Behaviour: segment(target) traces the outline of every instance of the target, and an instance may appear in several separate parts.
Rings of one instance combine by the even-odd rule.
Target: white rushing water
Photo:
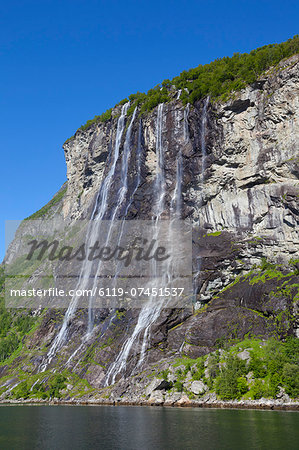
[[[126,198],[126,195],[128,191],[128,175],[129,159],[131,147],[131,138],[132,128],[136,115],[137,108],[134,109],[133,115],[126,133],[126,135],[121,162],[121,173],[120,186],[117,195],[117,201],[112,211],[112,216],[110,217],[109,226],[105,233],[107,233],[104,247],[108,246],[115,226],[120,226],[114,223]],[[94,315],[93,311],[94,305],[93,297],[90,297],[89,301],[88,316],[88,323],[87,334],[91,335],[94,325]],[[92,290],[96,288],[98,284],[98,278],[101,273],[102,265],[102,261],[100,261],[97,267]],[[123,227],[121,223],[117,245],[119,246],[122,236]],[[131,196],[126,208],[127,210],[132,201]],[[101,220],[104,214],[96,219]],[[125,214],[122,218],[122,223],[125,219]],[[115,174],[115,167],[114,172]]]
[[[174,191],[171,200],[170,207],[171,219],[175,218],[179,220],[181,215],[182,201],[182,179],[183,175],[182,156],[182,148],[180,147],[177,158],[176,165],[176,182]],[[183,129],[183,133],[184,145],[188,142],[189,138],[189,134],[188,119],[190,106],[189,102],[184,110]]]
[[[176,164],[176,181],[170,203],[170,216],[167,240],[170,251],[171,258],[168,259],[162,279],[162,286],[170,286],[174,276],[174,268],[175,264],[174,255],[174,250],[176,243],[177,236],[176,235],[175,222],[181,218],[182,194],[183,163],[182,160],[182,148],[180,147],[177,157]],[[147,321],[143,337],[142,348],[137,367],[141,365],[144,362],[146,351],[148,347],[150,335],[150,329],[153,323],[157,320],[160,315],[162,308],[166,306],[163,298],[159,303],[153,297],[149,307],[153,309],[153,312],[147,310]],[[188,119],[189,111],[189,103],[184,110],[183,130],[184,144],[188,141],[189,137]],[[157,237],[159,236],[159,222],[155,222],[157,223],[156,229]],[[162,155],[163,153],[162,141],[160,137],[160,147]],[[164,164],[162,157],[159,163]],[[154,269],[153,276],[157,275]],[[163,210],[158,213],[160,217]],[[165,195],[165,191],[161,195]],[[165,177],[164,179],[164,186],[165,184]]]
[[[140,119],[139,124],[138,137],[136,155],[136,180],[134,188],[126,204],[124,213],[120,219],[121,223],[119,227],[119,234],[117,243],[117,247],[121,245],[121,240],[123,236],[125,223],[126,218],[134,199],[136,193],[140,185],[141,181],[141,176],[142,154],[142,123]],[[117,287],[117,279],[119,276],[121,268],[121,263],[119,262],[117,267],[115,273],[113,281],[113,287]],[[133,122],[137,108],[135,109],[133,117],[131,124]],[[125,189],[128,190],[128,185]],[[128,141],[129,143],[129,138]],[[127,185],[127,180],[126,183]]]
[[[156,320],[156,315],[157,307],[149,300],[143,308],[142,308],[138,317],[137,323],[131,335],[124,343],[116,359],[109,369],[106,376],[106,385],[114,384],[116,375],[124,370],[126,367],[128,357],[134,343],[137,338],[142,331],[144,332],[144,337],[146,337],[148,324],[151,322],[150,318]],[[158,106],[156,129],[156,153],[157,157],[156,176],[155,184],[154,188],[156,192],[160,194],[157,201],[155,209],[155,223],[157,228],[159,220],[164,208],[165,187],[164,170],[164,158],[162,144],[163,107],[163,103]],[[154,266],[151,270],[155,270]]]
[[[137,167],[136,174],[136,181],[134,189],[132,194],[130,203],[127,208],[125,213],[125,217],[127,215],[129,208],[131,205],[135,195],[140,185],[141,181],[141,177],[142,157],[142,123],[140,119],[139,123],[138,138],[136,156],[136,169]]]
[[[144,361],[149,342],[151,326],[156,322],[160,315],[166,299],[162,298],[158,300],[157,297],[151,296],[145,305],[141,308],[136,325],[130,337],[124,343],[116,359],[109,369],[106,376],[106,385],[113,384],[117,375],[126,369],[128,358],[135,342],[141,343],[141,349],[139,359],[136,368],[140,367]],[[162,139],[163,119],[163,109],[164,105],[160,104],[158,107],[156,127],[156,155],[157,159],[156,170],[156,176],[154,189],[157,196],[153,214],[153,238],[158,239],[161,229],[161,217],[165,209],[166,184],[165,177],[165,171],[164,152]],[[170,217],[168,233],[168,243],[171,250],[175,242],[175,236],[173,226],[175,220],[181,217],[182,177],[183,173],[182,160],[182,153],[180,148],[177,158],[176,165],[176,181],[170,203]],[[162,279],[160,282],[163,287],[171,285],[173,273],[173,259],[169,258],[164,268]],[[187,142],[189,133],[188,126],[189,105],[188,104],[184,114],[184,142]],[[151,277],[155,286],[158,274],[156,263],[153,259],[151,270]],[[173,256],[173,250],[169,252]]]
[[[202,159],[201,176],[201,180],[202,186],[204,183],[204,174],[206,166],[206,145],[207,125],[207,111],[209,103],[209,95],[205,100],[202,113],[201,124],[201,145]]]
[[[201,198],[199,203],[199,207],[201,207],[203,202],[203,194],[205,177],[206,159],[207,154],[206,151],[206,146],[207,124],[207,114],[209,102],[209,95],[205,100],[203,105],[201,121],[200,125],[201,135],[200,141],[201,145],[201,152],[202,156],[201,167],[201,180],[200,178],[201,186]],[[201,271],[201,258],[197,256],[197,269],[196,273],[194,277],[194,290],[196,289],[197,281]]]
[[[126,118],[129,102],[122,107],[121,114],[118,120],[115,142],[108,172],[101,185],[87,230],[86,244],[94,243],[101,232],[101,221],[109,216],[109,227],[105,229],[105,247],[110,241],[117,224],[117,246],[121,243],[125,227],[125,221],[136,193],[141,183],[142,153],[142,125],[140,120],[139,125],[136,155],[136,171],[133,189],[129,190],[129,169],[131,154],[131,139],[133,123],[136,119],[136,107],[127,129],[122,154],[120,148],[125,128]],[[139,358],[135,369],[141,366],[144,362],[150,339],[152,326],[161,315],[162,308],[167,305],[167,298],[158,298],[154,296],[150,296],[140,311],[135,327],[132,333],[124,342],[115,360],[111,365],[106,375],[105,385],[114,384],[117,374],[124,373],[134,344],[138,345],[140,349]],[[157,109],[156,130],[156,173],[154,185],[154,205],[152,213],[153,239],[159,240],[161,234],[165,235],[165,224],[162,219],[166,208],[166,188],[164,150],[163,144],[164,104],[160,104]],[[181,218],[182,212],[182,191],[183,161],[182,150],[180,146],[176,159],[176,175],[174,187],[169,201],[170,218],[168,222],[167,239],[171,251],[176,243],[175,228],[175,221]],[[79,298],[74,296],[65,315],[61,329],[54,340],[46,358],[46,362],[42,367],[44,371],[57,352],[65,342],[67,337],[68,327],[78,306]],[[171,256],[165,263],[161,274],[161,265],[159,269],[154,258],[151,263],[149,288],[157,287],[157,280],[159,276],[159,287],[171,286],[175,262]],[[202,154],[201,181],[203,190],[206,156],[207,111],[209,100],[208,97],[203,105],[201,121],[201,150]],[[69,358],[68,363],[74,358],[90,339],[95,329],[94,324],[94,300],[91,296],[89,301],[87,334],[83,337],[80,345]],[[86,259],[82,265],[77,285],[81,290],[87,288],[92,272],[94,262]],[[189,103],[184,111],[184,118],[178,116],[175,127],[178,132],[178,136],[182,134],[178,128],[183,121],[183,144],[187,143],[189,139],[188,117],[189,113]],[[108,204],[114,183],[117,167],[120,167],[120,181],[114,205]],[[96,267],[92,289],[96,286],[103,267],[100,261]],[[117,278],[122,267],[118,266],[111,283],[117,284]],[[194,280],[196,281],[200,273],[200,259],[198,259],[198,267]],[[116,224],[118,218],[122,223]],[[121,154],[121,162],[117,163]],[[109,323],[113,320],[113,313]],[[170,251],[172,257],[174,252]]]
[[[114,150],[112,161],[108,173],[101,186],[96,200],[87,231],[87,242],[94,242],[97,238],[101,222],[107,210],[107,199],[115,172],[116,165],[119,155],[121,140],[125,126],[125,119],[129,103],[129,102],[122,106],[121,114],[118,120]],[[46,360],[40,369],[45,370],[47,366],[55,355],[56,353],[66,340],[68,326],[77,308],[80,297],[75,295],[74,295],[71,300],[64,317],[63,323],[59,332],[55,338],[46,356]],[[86,258],[83,262],[80,272],[76,288],[75,290],[80,288],[81,290],[86,288],[89,280],[93,264],[93,261],[90,261]]]
[[[136,116],[137,108],[135,108],[130,124],[127,130],[122,157],[121,168],[121,184],[119,189],[117,199],[118,197],[117,205],[113,212],[113,216],[115,217],[120,208],[128,190],[128,167],[131,148],[131,137],[132,127]],[[121,225],[119,227],[118,245],[120,244],[124,228],[124,223],[129,210],[139,186],[141,182],[142,152],[142,123],[140,119],[139,123],[138,136],[136,154],[136,180],[134,188],[125,205],[125,211],[122,215],[121,220]],[[90,311],[89,318],[90,318],[87,333],[84,337],[81,344],[71,355],[68,360],[66,365],[68,366],[75,356],[80,353],[81,350],[84,350],[85,345],[90,341],[94,329],[92,321],[92,314]],[[100,332],[100,336],[104,334],[105,330],[110,326],[116,314],[112,314],[107,324],[103,324],[105,328],[101,327]],[[112,279],[112,284],[116,285],[120,269],[116,271],[113,281]],[[110,237],[108,235],[106,241],[107,246]],[[100,267],[99,265],[98,272],[100,272]]]

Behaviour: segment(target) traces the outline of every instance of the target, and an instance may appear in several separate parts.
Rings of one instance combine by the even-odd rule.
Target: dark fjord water
[[[77,406],[0,406],[0,449],[60,449],[109,449],[218,449],[298,449],[299,435],[299,414],[295,412],[244,410],[190,409],[142,407]]]

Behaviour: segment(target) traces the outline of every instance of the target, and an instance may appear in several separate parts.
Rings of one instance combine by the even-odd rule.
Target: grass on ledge
[[[67,187],[64,187],[44,206],[39,210],[34,213],[28,217],[23,220],[33,220],[38,219],[45,216],[53,206],[59,202],[63,197],[66,193]]]

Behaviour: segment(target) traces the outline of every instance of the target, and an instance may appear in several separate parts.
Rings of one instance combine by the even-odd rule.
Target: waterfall
[[[173,194],[171,199],[170,208],[171,220],[175,219],[180,219],[181,215],[182,197],[182,179],[183,175],[182,158],[182,150],[180,146],[177,158],[176,165],[176,182]],[[184,110],[183,129],[183,138],[184,144],[188,142],[189,138],[189,134],[188,119],[190,106],[189,102]]]
[[[107,203],[108,195],[110,191],[111,184],[115,173],[116,165],[119,155],[120,146],[123,133],[125,126],[125,119],[127,111],[129,105],[129,101],[128,103],[124,104],[122,108],[121,114],[118,120],[115,147],[113,161],[109,171],[105,178],[100,191],[101,191],[100,200],[96,203],[100,204],[100,208],[98,212],[95,216],[95,220],[102,220],[107,210]]]
[[[176,182],[175,186],[171,200],[170,207],[170,215],[171,219],[175,218],[179,219],[181,214],[182,194],[182,157],[181,150],[180,150],[177,158],[176,165]]]
[[[164,152],[162,140],[163,116],[163,111],[164,103],[158,105],[156,140],[156,158],[157,156],[156,168],[155,193],[157,193],[158,197],[154,213],[154,226],[153,239],[158,240],[160,232],[160,222],[162,214],[165,208],[165,204],[166,186],[165,175]],[[156,297],[150,296],[149,300],[146,304],[145,307],[141,309],[136,327],[132,336],[132,343],[134,342],[135,336],[138,336],[144,329],[141,351],[137,367],[143,363],[148,344],[150,327],[158,318],[162,308],[165,304],[163,298],[158,300]],[[153,258],[151,268],[151,278],[153,282],[153,287],[155,287],[156,281],[158,275],[156,262]],[[163,275],[162,286],[167,286],[169,281],[169,268],[167,264],[167,269]]]
[[[131,137],[132,127],[135,119],[136,113],[137,108],[135,108],[133,114],[133,115],[127,130],[122,156],[121,163],[121,182],[120,187],[117,194],[117,201],[112,214],[110,218],[109,226],[104,246],[107,247],[109,243],[115,224],[114,222],[126,197],[128,189],[128,171],[129,159],[131,147]],[[93,329],[94,323],[94,318],[93,309],[94,305],[93,301],[93,297],[89,297],[88,319],[88,323],[87,334],[90,335]],[[98,276],[100,275],[102,266],[102,260],[98,265],[94,280],[92,290],[97,286],[98,280]],[[118,246],[122,238],[123,224],[121,224],[118,240]],[[127,206],[128,208],[132,201],[131,196]],[[104,214],[98,219],[99,220],[103,219]],[[125,219],[125,214],[122,218],[123,223]],[[114,170],[115,173],[115,167]]]
[[[156,158],[157,156],[156,173],[155,190],[159,195],[155,210],[156,221],[158,221],[164,209],[165,189],[164,158],[162,140],[163,111],[163,103],[158,106],[157,122],[156,141]]]
[[[139,124],[138,137],[136,155],[136,182],[133,190],[126,205],[125,211],[121,219],[121,224],[118,239],[117,246],[120,246],[123,234],[125,222],[127,215],[132,204],[136,193],[140,185],[141,181],[141,176],[142,154],[142,123],[140,119]],[[115,288],[117,281],[120,271],[120,262],[116,269],[113,281]],[[135,117],[136,108],[134,112],[133,119]]]
[[[136,182],[131,198],[131,200],[126,210],[125,215],[126,216],[128,212],[133,200],[136,193],[140,185],[141,181],[141,177],[142,157],[142,123],[140,119],[139,123],[138,138],[136,156],[136,163],[137,171]]]
[[[206,160],[206,146],[207,124],[207,113],[209,102],[209,95],[205,100],[202,111],[202,114],[200,126],[201,135],[200,142],[202,158],[200,183],[201,181],[201,195],[199,207],[201,207],[203,202],[203,193],[205,176]],[[201,260],[200,255],[197,259],[197,271],[194,277],[194,292],[196,296],[197,281],[201,271]]]
[[[148,327],[157,319],[162,306],[157,307],[157,302],[150,298],[146,305],[141,310],[134,330],[132,334],[124,343],[116,359],[109,369],[106,376],[106,385],[114,384],[116,375],[121,372],[126,368],[127,361],[129,354],[136,339],[142,331],[144,331],[142,348],[144,348],[148,333]],[[154,238],[158,237],[159,220],[164,208],[165,187],[164,168],[164,159],[162,141],[163,111],[163,104],[159,104],[157,113],[156,132],[156,155],[157,159],[156,170],[156,176],[154,188],[159,195],[155,208],[154,233]],[[155,271],[154,262],[151,271],[153,275]]]
[[[131,154],[131,137],[133,124],[136,118],[136,107],[127,129],[120,164],[120,184],[116,196],[116,201],[112,208],[108,205],[112,187],[116,172],[117,163],[120,158],[120,147],[125,128],[126,116],[129,103],[122,106],[121,114],[118,120],[115,143],[108,173],[101,185],[88,227],[86,243],[93,242],[101,230],[101,222],[109,213],[110,224],[105,236],[105,247],[110,241],[113,233],[115,220],[121,217],[121,224],[118,230],[117,241],[119,245],[124,231],[125,220],[141,182],[142,152],[142,125],[139,121],[138,139],[136,153],[136,176],[134,186],[130,194],[129,189],[129,165]],[[126,369],[128,359],[137,338],[140,342],[141,350],[136,368],[143,364],[151,335],[151,328],[160,316],[162,310],[167,304],[167,298],[158,298],[151,295],[141,309],[133,332],[124,342],[118,355],[106,374],[106,385],[114,383],[117,375]],[[166,187],[163,136],[164,104],[160,104],[157,109],[156,130],[156,174],[154,184],[154,203],[152,219],[153,229],[153,238],[158,241],[162,228],[162,217],[166,207]],[[175,183],[170,200],[170,220],[168,224],[167,237],[169,248],[173,248],[176,241],[174,226],[175,221],[181,217],[182,203],[182,187],[183,165],[182,148],[179,148],[176,160],[176,174]],[[76,310],[79,298],[73,297],[64,318],[62,326],[47,355],[47,365],[66,340],[69,324]],[[160,279],[160,287],[172,286],[174,261],[171,256],[165,264],[162,275],[158,271],[157,262],[153,259],[151,263],[150,272],[152,282],[149,286],[156,287],[158,275]],[[204,176],[206,152],[206,135],[207,113],[209,99],[207,98],[203,106],[201,122],[202,180],[204,180]],[[68,360],[69,363],[91,335],[94,328],[94,298],[90,296],[89,301],[87,332],[83,339],[82,343]],[[80,290],[86,288],[92,269],[93,262],[86,260],[82,265],[77,286]],[[189,103],[184,111],[183,130],[183,144],[187,143],[189,139],[188,117],[189,113]],[[94,288],[103,267],[101,261],[96,268],[96,272],[93,283]],[[116,284],[119,271],[117,266],[112,282]]]
[[[87,242],[93,242],[95,237],[97,237],[101,223],[100,222],[107,210],[107,200],[115,171],[116,165],[119,155],[120,146],[125,124],[125,119],[129,103],[129,102],[122,106],[121,114],[118,120],[117,127],[113,158],[109,171],[102,184],[98,193],[91,216],[86,235],[87,237]],[[80,297],[74,295],[71,300],[68,308],[64,317],[63,323],[59,332],[55,338],[46,356],[46,363],[42,365],[42,371],[44,371],[58,350],[63,344],[66,338],[68,326],[76,310],[78,302]],[[85,259],[81,268],[78,281],[75,289],[85,289],[92,269],[93,262]]]
[[[125,370],[130,352],[136,339],[141,339],[141,349],[139,359],[136,368],[143,364],[150,337],[150,329],[154,322],[159,318],[162,308],[165,307],[165,299],[161,299],[157,300],[157,297],[150,296],[148,301],[140,311],[136,325],[130,337],[124,343],[116,359],[107,372],[105,385],[114,384],[117,374]],[[162,139],[163,117],[163,104],[158,105],[156,128],[156,177],[154,186],[155,192],[158,196],[153,213],[154,239],[158,239],[161,225],[161,217],[165,208],[165,202],[166,188],[165,175],[164,152]],[[176,171],[176,182],[170,204],[170,219],[168,233],[168,244],[171,249],[175,242],[175,238],[173,226],[175,219],[179,219],[181,215],[182,177],[182,153],[180,148],[177,158]],[[162,278],[162,286],[169,286],[172,281],[172,277],[173,259],[171,257],[166,264]],[[188,122],[189,106],[188,104],[184,114],[184,142],[188,142]],[[151,267],[151,277],[154,285],[158,275],[156,263],[154,260]]]
[[[131,206],[135,195],[141,182],[142,153],[142,123],[140,119],[139,123],[138,136],[136,154],[136,182],[132,193],[126,205],[125,209],[125,213],[123,214],[121,219],[122,221],[118,239],[118,246],[120,243],[124,226],[124,221]],[[122,179],[120,190],[122,190],[123,195],[127,192],[128,188],[127,180],[128,178],[128,170],[124,170],[126,166],[128,169],[128,162],[130,151],[131,136],[132,126],[136,116],[137,109],[135,108],[130,124],[127,131],[126,136],[122,158],[122,165],[121,169]],[[72,354],[67,361],[66,366],[67,366],[75,356],[84,346],[84,341]],[[101,336],[104,332],[110,326],[115,316],[113,313],[105,327],[101,329]],[[86,342],[90,336],[93,328],[90,322],[87,333],[85,337]],[[117,282],[117,279],[119,272],[117,269],[113,280],[114,286]],[[121,205],[121,201],[118,201],[120,207]]]
[[[174,227],[175,221],[181,219],[182,189],[183,166],[182,163],[182,150],[180,146],[177,158],[176,165],[176,181],[170,203],[170,218],[167,238],[171,256],[166,265],[162,280],[162,286],[169,286],[173,280],[173,265],[175,262],[173,258],[175,243],[177,238]],[[141,324],[145,322],[146,325],[143,337],[142,347],[140,357],[137,366],[141,366],[144,361],[150,335],[150,329],[152,325],[159,317],[163,306],[165,307],[165,299],[158,302],[153,298],[147,308],[142,316]],[[157,127],[159,135],[159,139],[157,143],[159,147],[159,156],[157,170],[158,175],[162,174],[161,180],[156,180],[163,186],[165,186],[165,178],[163,174],[164,168],[164,154],[163,150],[161,130]],[[188,122],[189,108],[189,103],[184,111],[183,130],[183,135],[184,143],[188,142],[189,136]],[[160,209],[157,214],[155,234],[155,238],[158,238],[159,234],[159,220],[164,209]],[[165,188],[161,190],[160,197],[165,197]],[[162,204],[161,200],[158,200],[158,206]],[[157,275],[154,267],[153,276]]]
[[[184,141],[185,143],[188,142],[189,138],[189,131],[188,120],[190,108],[190,104],[188,103],[184,111]]]
[[[128,166],[131,147],[131,139],[132,127],[136,116],[137,106],[134,110],[133,115],[126,133],[126,135],[122,157],[121,172],[121,186],[118,192],[118,200],[112,219],[112,222],[115,218],[124,200],[128,190]],[[127,207],[128,208],[131,202],[131,196]]]
[[[201,176],[202,190],[203,188],[204,181],[204,177],[206,158],[206,142],[207,122],[207,110],[209,102],[209,95],[205,100],[202,113],[201,124],[201,141],[200,139],[201,145],[202,159]]]

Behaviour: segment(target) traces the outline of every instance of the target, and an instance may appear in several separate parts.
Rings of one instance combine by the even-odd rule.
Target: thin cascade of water
[[[165,299],[156,300],[158,298],[152,296],[141,310],[138,317],[137,323],[132,334],[124,343],[115,361],[111,366],[106,377],[106,385],[114,384],[117,374],[125,370],[130,352],[135,341],[142,335],[142,341],[139,359],[136,368],[142,365],[144,361],[150,335],[150,330],[152,325],[159,317],[162,309],[165,305]],[[166,190],[164,166],[164,154],[162,140],[163,114],[163,104],[160,104],[158,108],[156,131],[156,150],[157,160],[155,186],[155,192],[159,194],[154,210],[154,239],[158,239],[160,233],[161,217],[165,207],[165,200]],[[179,219],[181,215],[182,177],[182,153],[180,148],[177,159],[176,170],[176,182],[170,204],[170,219],[167,240],[170,247],[174,245],[175,239],[173,226],[175,219]],[[170,258],[165,267],[161,282],[161,286],[170,286],[172,279],[173,259]],[[189,106],[188,104],[184,114],[184,120],[183,124],[184,128],[184,142],[188,141],[189,137],[188,122]],[[151,276],[154,283],[156,282],[157,271],[156,262],[152,261]]]
[[[183,168],[182,163],[182,148],[180,147],[177,158],[176,165],[176,181],[170,203],[170,217],[167,240],[168,242],[167,246],[170,250],[171,258],[168,259],[162,279],[162,286],[169,287],[174,279],[173,278],[174,270],[173,272],[175,262],[173,257],[174,253],[174,248],[176,237],[175,226],[175,222],[181,218],[182,185]],[[142,317],[142,321],[146,323],[143,339],[141,351],[137,367],[141,366],[144,361],[146,352],[148,346],[150,335],[150,330],[152,325],[158,318],[161,312],[162,307],[165,307],[165,299],[157,302],[156,298],[151,298],[147,309]],[[189,108],[189,103],[184,111],[183,132],[184,143],[188,142],[189,136],[188,122]],[[163,157],[162,139],[160,134],[160,139],[159,146]],[[159,235],[159,222],[157,222],[156,231],[156,239]],[[164,161],[161,157],[158,163],[158,170],[161,163],[164,164]],[[152,274],[155,276],[155,267]],[[165,196],[165,192],[161,195]],[[163,181],[165,185],[165,179]],[[160,214],[163,212],[163,209]]]
[[[128,192],[128,173],[129,159],[131,147],[131,138],[132,128],[136,115],[137,108],[135,108],[133,114],[133,115],[127,130],[122,156],[121,165],[121,182],[120,187],[117,194],[117,201],[110,219],[105,242],[104,247],[107,247],[110,241],[113,231],[114,227],[116,226],[115,221]],[[94,314],[93,310],[94,306],[93,298],[92,295],[89,299],[88,318],[88,324],[87,333],[89,336],[92,332],[94,325]],[[98,278],[101,272],[102,266],[102,260],[98,265],[96,273],[94,278],[94,282],[92,288],[94,290],[98,282]],[[120,226],[118,241],[119,246],[122,237],[123,227],[123,223],[125,219],[125,214],[121,219],[122,223]],[[127,209],[130,203],[132,202],[131,195],[127,205]]]
[[[155,217],[154,222],[153,239],[158,240],[160,232],[161,222],[160,222],[162,214],[165,208],[166,185],[165,178],[164,152],[162,140],[163,114],[163,110],[164,104],[160,104],[158,107],[157,124],[156,147],[157,162],[156,169],[155,192],[158,193],[158,201],[157,201],[154,215]],[[136,327],[133,334],[137,337],[143,330],[142,345],[139,360],[136,367],[138,367],[142,364],[144,360],[149,338],[149,333],[151,325],[157,320],[159,316],[164,303],[162,298],[157,300],[157,297],[150,296],[148,301],[145,306],[141,309]],[[153,258],[151,269],[151,278],[155,286],[158,274],[156,261]],[[166,270],[161,281],[161,286],[167,286],[169,280],[168,277],[168,270]]]
[[[170,210],[171,219],[177,218],[178,219],[180,218],[181,208],[182,198],[181,200],[182,194],[182,154],[180,149],[177,159],[176,164],[176,182],[172,198],[171,197]]]
[[[125,211],[121,219],[121,224],[118,239],[117,246],[120,246],[124,230],[125,221],[130,208],[133,202],[136,193],[140,185],[141,181],[141,176],[142,154],[142,123],[140,119],[139,125],[137,145],[136,156],[136,182],[133,190],[126,205]],[[113,282],[114,281],[113,285],[115,286],[117,282],[117,279],[120,273],[121,268],[121,264],[119,263],[116,269]],[[135,115],[136,108],[134,112]]]
[[[126,134],[124,149],[122,156],[121,177],[122,182],[121,185],[120,190],[123,194],[118,193],[118,208],[115,209],[114,216],[115,216],[122,203],[123,198],[128,190],[128,166],[130,150],[132,126],[136,116],[137,108],[135,108],[131,121]],[[140,119],[139,125],[136,154],[136,182],[132,193],[129,198],[128,202],[126,204],[125,211],[121,219],[121,225],[117,245],[119,245],[122,237],[124,225],[124,221],[131,206],[136,192],[141,182],[142,152],[142,123]],[[79,347],[72,353],[68,360],[66,365],[68,366],[73,359],[90,339],[92,336],[93,327],[90,322],[87,333],[83,338],[83,341]],[[101,335],[103,335],[105,330],[109,327],[115,318],[115,314],[112,313],[107,325],[101,331]],[[113,281],[114,285],[116,284],[119,271],[116,271]],[[109,238],[108,236],[107,243],[104,245],[108,244]]]
[[[182,156],[182,148],[180,147],[176,163],[176,182],[173,194],[171,200],[170,207],[171,219],[173,220],[174,218],[179,219],[181,215],[182,199],[182,179],[183,175]],[[185,145],[189,139],[189,134],[188,119],[190,106],[189,102],[184,110],[183,127],[183,140]]]
[[[85,346],[91,341],[92,335],[93,334],[85,334],[80,345],[70,356],[65,365],[65,367],[68,367],[77,354],[80,354],[80,351],[85,349]],[[110,316],[108,321],[104,321],[104,323],[102,324],[98,338],[99,339],[104,335],[105,331],[109,328],[113,321],[115,317],[115,315],[111,315],[113,316]],[[80,361],[80,359],[78,359],[77,363],[73,366],[72,370],[75,370],[78,365]]]
[[[96,199],[94,207],[91,215],[91,219],[88,225],[86,236],[87,236],[87,242],[93,242],[98,233],[101,222],[100,221],[103,217],[107,209],[107,201],[108,195],[114,174],[119,154],[121,140],[125,125],[125,119],[129,103],[122,106],[121,114],[118,120],[113,158],[109,171],[102,184]],[[56,336],[46,356],[46,362],[41,366],[41,370],[44,371],[58,350],[63,344],[65,342],[68,326],[77,308],[77,306],[80,296],[73,295],[68,308],[64,317],[63,323],[59,332]],[[75,291],[78,289],[85,289],[87,285],[92,268],[93,262],[85,259],[82,265]],[[98,206],[100,206],[99,210],[97,212]]]
[[[161,215],[164,210],[164,203],[166,191],[165,188],[164,157],[162,141],[163,112],[163,108],[164,104],[163,103],[158,105],[157,123],[156,152],[157,158],[155,187],[155,191],[159,195],[155,210],[156,222],[159,220]]]
[[[184,127],[184,141],[185,143],[188,142],[189,138],[189,131],[188,120],[190,109],[190,105],[189,102],[186,106],[186,108],[184,110],[184,123],[183,121]]]
[[[142,157],[142,124],[141,120],[139,121],[138,138],[136,156],[136,166],[137,168],[136,175],[137,173],[135,186],[133,192],[131,196],[130,202],[129,202],[125,212],[125,217],[126,217],[130,207],[131,206],[136,193],[140,185],[141,181],[141,177]]]
[[[125,119],[129,105],[129,101],[128,103],[124,104],[122,108],[121,114],[119,118],[117,127],[115,147],[113,161],[109,171],[105,178],[101,189],[102,193],[101,198],[99,202],[100,208],[98,212],[95,217],[96,220],[102,220],[107,210],[107,202],[108,196],[113,179],[115,173],[116,165],[119,155],[121,141],[123,133],[125,126]]]
[[[200,178],[201,186],[201,196],[199,204],[199,208],[202,206],[203,198],[203,193],[205,177],[206,159],[207,154],[206,151],[206,146],[207,124],[207,119],[208,115],[207,113],[209,102],[209,95],[205,100],[202,111],[201,124],[200,123],[201,137],[200,141],[201,145],[202,162],[201,167],[201,180]],[[197,256],[197,271],[194,277],[194,284],[196,288],[197,281],[201,271],[201,258]]]
[[[202,157],[201,178],[201,183],[204,184],[204,176],[206,160],[206,145],[207,125],[207,111],[209,103],[209,95],[205,100],[202,113],[201,126],[201,147]]]
[[[160,308],[157,308],[157,304],[152,304],[151,298],[141,310],[135,327],[132,334],[124,343],[116,359],[107,372],[105,385],[108,385],[115,382],[116,375],[121,372],[126,368],[127,361],[129,354],[136,339],[143,330],[146,338],[148,324],[153,320],[157,320],[157,313]],[[163,104],[158,105],[156,128],[156,150],[157,160],[155,186],[155,192],[159,193],[159,197],[155,207],[155,218],[154,223],[155,227],[154,234],[154,240],[158,235],[159,220],[164,208],[165,187],[164,170],[164,159],[162,143],[163,108]],[[155,267],[151,267],[151,274],[154,274]],[[143,341],[142,348],[144,347],[144,339]],[[155,265],[154,261],[152,264]]]

